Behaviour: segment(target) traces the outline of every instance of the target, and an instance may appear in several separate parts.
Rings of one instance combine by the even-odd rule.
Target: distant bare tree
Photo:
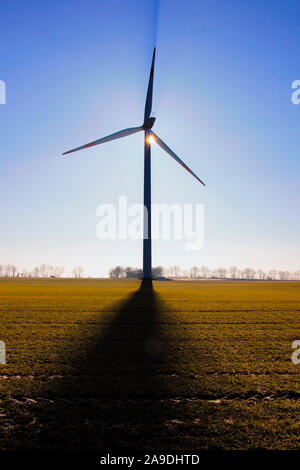
[[[80,266],[78,266],[78,277],[83,277],[84,272],[84,268]]]
[[[39,266],[39,273],[40,277],[46,277],[47,275],[47,266],[44,264],[43,264]]]
[[[72,269],[72,276],[76,278],[81,278],[83,274],[84,270],[81,266],[77,266]]]
[[[300,270],[296,270],[293,274],[294,279],[296,280],[300,280]]]
[[[116,266],[115,268],[111,268],[109,272],[109,276],[112,278],[118,278],[125,277],[126,275],[125,270],[124,268],[120,266]]]
[[[168,267],[166,270],[166,273],[168,277],[174,277],[173,274],[173,272],[172,267]]]
[[[277,272],[274,268],[272,271],[271,269],[268,273],[268,275],[271,279],[275,279],[273,280],[277,279]]]
[[[193,279],[195,279],[199,277],[199,268],[196,266],[194,266],[190,268],[190,277]]]
[[[255,270],[250,268],[249,273],[249,279],[254,279],[256,274],[256,271]]]
[[[153,278],[156,278],[164,276],[164,268],[161,266],[156,266],[158,267],[153,267],[152,270],[152,274]]]
[[[34,267],[36,268],[33,268],[31,275],[34,277],[39,277],[40,275],[40,268],[38,267]]]
[[[181,274],[181,277],[184,279],[186,279],[190,277],[190,270],[186,269],[184,269]]]
[[[226,277],[227,269],[223,268],[218,268],[216,271],[217,277],[221,279],[224,279]]]
[[[266,273],[261,269],[260,268],[257,272],[257,275],[260,280],[264,280],[266,277]]]
[[[237,275],[237,272],[238,270],[236,266],[232,266],[229,268],[229,272],[230,278],[235,279]]]
[[[6,277],[10,277],[10,266],[12,265],[6,264],[3,267],[3,275]]]
[[[290,275],[289,271],[279,271],[278,276],[279,274],[279,279],[282,280],[288,280],[290,276]]]
[[[47,276],[49,277],[54,276],[54,267],[51,265],[47,265],[46,272],[47,272]]]
[[[200,274],[202,278],[207,278],[209,273],[209,268],[206,266],[202,266],[200,269]]]
[[[176,265],[172,267],[174,268],[173,269],[174,277],[178,278],[180,274],[181,270],[182,269],[178,266]]]
[[[53,274],[54,272],[54,276],[59,278],[62,277],[63,273],[64,273],[65,269],[64,267],[54,267]]]
[[[116,277],[115,274],[115,269],[117,268],[110,268],[109,272],[108,273],[110,278],[114,278]]]
[[[17,273],[17,267],[11,264],[7,264],[3,266],[3,275],[6,277],[15,277]]]
[[[245,268],[245,269],[241,271],[241,278],[244,279],[249,279],[250,273],[251,273],[251,269],[249,268]]]

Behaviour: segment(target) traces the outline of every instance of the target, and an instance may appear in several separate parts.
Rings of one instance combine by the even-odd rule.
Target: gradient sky
[[[205,242],[201,251],[186,251],[185,241],[155,241],[153,245],[153,264],[189,266],[198,265],[286,269],[300,269],[299,216],[299,149],[300,107],[291,103],[291,83],[300,77],[298,52],[300,4],[298,0],[240,1],[212,0],[160,1],[158,12],[158,23],[156,28],[156,0],[4,1],[0,5],[0,77],[7,85],[7,105],[0,105],[1,152],[0,157],[1,184],[0,189],[0,264],[13,263],[21,270],[43,263],[65,266],[68,273],[75,265],[83,265],[86,275],[105,276],[109,268],[115,264],[141,266],[142,241],[121,240],[101,241],[96,237],[96,207],[102,203],[116,203],[120,195],[127,195],[129,203],[142,202],[143,178],[143,137],[139,134],[65,157],[59,155],[64,151],[123,128],[140,125],[143,117],[145,96],[153,45],[156,36],[157,58],[154,87],[154,109],[157,119],[154,130],[208,184],[205,189],[181,167],[154,145],[152,162],[153,202],[205,203]]]

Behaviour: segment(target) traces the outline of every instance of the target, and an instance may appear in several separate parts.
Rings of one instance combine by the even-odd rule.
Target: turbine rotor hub
[[[151,129],[153,126],[156,119],[154,118],[156,117],[150,117],[148,121],[145,125],[145,129]]]

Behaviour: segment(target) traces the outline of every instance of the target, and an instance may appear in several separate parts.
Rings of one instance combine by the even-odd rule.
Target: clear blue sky
[[[76,265],[82,265],[89,275],[106,275],[109,267],[117,264],[141,266],[142,241],[99,241],[96,236],[96,208],[100,203],[115,203],[120,195],[127,195],[129,202],[142,202],[143,140],[139,134],[75,154],[71,157],[60,157],[61,152],[126,127],[141,124],[153,44],[157,35],[157,59],[154,89],[154,109],[157,119],[154,129],[208,185],[204,188],[157,147],[153,146],[153,202],[205,203],[205,244],[200,251],[186,251],[184,241],[156,241],[153,247],[153,264],[189,266],[198,265],[288,269],[300,269],[299,222],[299,149],[300,107],[291,103],[291,83],[300,77],[298,53],[300,2],[295,0],[241,1],[212,0],[160,1],[157,31],[155,24],[156,2],[140,0],[12,1],[1,1],[0,18],[0,77],[7,85],[7,105],[0,105],[1,158],[0,212],[1,222],[0,263],[14,263],[21,269],[43,263],[66,266],[68,272]]]

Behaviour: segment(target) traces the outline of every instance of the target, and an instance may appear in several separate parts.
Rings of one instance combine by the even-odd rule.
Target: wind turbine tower
[[[142,125],[138,127],[128,128],[109,135],[81,146],[65,152],[61,155],[65,155],[100,144],[124,137],[139,132],[144,131],[144,226],[143,249],[143,279],[148,280],[152,279],[152,255],[151,222],[151,144],[155,142],[167,153],[173,158],[197,179],[201,184],[205,185],[201,179],[164,143],[152,130],[155,120],[155,116],[151,115],[152,109],[153,83],[154,75],[155,57],[156,49],[154,48],[151,67],[145,104],[144,121]]]

